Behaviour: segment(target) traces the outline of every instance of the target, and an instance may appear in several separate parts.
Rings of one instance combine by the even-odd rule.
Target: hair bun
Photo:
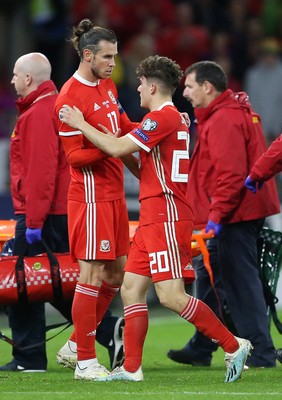
[[[76,32],[75,32],[78,37],[82,36],[85,33],[90,31],[94,26],[94,24],[90,21],[92,20],[87,19],[83,19],[79,24],[77,27]]]

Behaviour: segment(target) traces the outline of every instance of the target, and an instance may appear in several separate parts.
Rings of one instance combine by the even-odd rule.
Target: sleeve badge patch
[[[143,122],[142,127],[142,129],[146,131],[152,131],[156,129],[158,125],[156,121],[154,121],[149,118],[148,118]]]

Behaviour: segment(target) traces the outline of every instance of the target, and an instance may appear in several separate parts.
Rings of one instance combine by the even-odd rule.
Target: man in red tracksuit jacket
[[[282,134],[277,138],[277,139],[273,141],[265,153],[262,154],[252,167],[250,173],[246,179],[244,184],[251,192],[255,193],[262,188],[263,184],[276,174],[282,171]],[[278,348],[276,352],[277,359],[282,363],[282,348]]]
[[[227,88],[227,81],[225,73],[219,65],[210,61],[202,61],[187,68],[186,72],[184,95],[191,103],[194,108],[197,123],[198,139],[191,158],[187,194],[195,216],[195,228],[205,228],[206,232],[213,231],[215,237],[208,243],[215,287],[221,302],[220,307],[202,259],[196,267],[197,277],[196,283],[197,297],[204,301],[222,318],[225,309],[229,310],[234,325],[233,329],[239,336],[250,340],[255,347],[247,362],[248,366],[261,367],[275,367],[275,351],[268,327],[268,322],[262,284],[259,275],[257,240],[264,223],[265,217],[279,213],[279,201],[274,179],[268,181],[255,196],[244,187],[244,181],[251,167],[266,149],[266,145],[259,116],[253,112],[245,93],[237,94]],[[177,362],[195,365],[210,365],[213,351],[219,346],[197,332],[182,350],[169,350],[168,357]]]
[[[255,163],[252,167],[250,173],[245,182],[245,186],[254,193],[256,193],[257,189],[260,189],[265,181],[269,180],[272,177],[278,172],[282,171],[282,134],[277,138],[277,139],[273,141],[267,150]]]
[[[57,95],[57,90],[54,84],[50,79],[51,67],[47,58],[39,53],[32,53],[21,56],[16,62],[13,71],[13,77],[11,82],[14,86],[18,97],[16,104],[18,111],[18,118],[11,137],[10,154],[10,178],[11,192],[16,222],[16,227],[13,254],[18,255],[24,252],[31,257],[45,251],[41,241],[42,237],[53,252],[65,252],[69,251],[67,224],[67,208],[66,199],[70,179],[69,170],[57,132],[54,113],[54,105]],[[44,303],[21,304],[6,307],[12,332],[12,338],[17,347],[13,347],[13,357],[12,361],[0,367],[0,370],[11,371],[45,371],[47,367],[45,340],[45,310]],[[66,316],[70,318],[70,303],[66,308]],[[36,345],[40,345],[21,351],[20,348]],[[59,307],[64,307],[62,303]]]
[[[54,83],[50,80],[51,72],[51,66],[49,61],[42,53],[30,53],[22,56],[16,61],[13,72],[12,82],[19,97],[16,103],[19,113],[16,125],[11,137],[10,156],[10,170],[11,192],[16,221],[16,228],[13,254],[18,255],[24,252],[28,243],[26,255],[32,256],[46,251],[41,241],[42,237],[53,252],[63,253],[69,251],[67,216],[67,196],[70,180],[69,168],[57,128],[54,107],[58,93]],[[31,304],[19,304],[7,307],[9,322],[12,332],[12,340],[16,345],[13,349],[13,360],[0,367],[0,371],[27,371],[34,372],[45,371],[47,367],[47,362],[45,340],[45,308],[44,303],[35,303]],[[111,363],[117,351],[115,345],[121,346],[122,342],[115,332],[115,328],[118,318],[113,316],[109,313],[100,325],[97,334],[98,342],[108,348]],[[66,318],[71,319],[71,307],[72,299],[54,305]],[[19,349],[29,347],[24,350]]]

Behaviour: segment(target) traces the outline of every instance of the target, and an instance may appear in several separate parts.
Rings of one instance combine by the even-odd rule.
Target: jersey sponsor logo
[[[117,101],[111,90],[110,91],[109,89],[108,94],[110,98],[113,103],[113,104],[117,104]]]
[[[145,143],[146,142],[150,139],[149,138],[141,129],[137,128],[138,129],[134,129],[133,132],[139,136],[141,140],[142,139]]]
[[[156,129],[158,125],[156,121],[154,121],[149,118],[148,118],[143,122],[142,126],[142,130],[143,129],[146,131],[152,131]]]
[[[193,270],[193,268],[191,264],[189,262],[184,268],[185,271],[192,270]]]
[[[106,252],[110,251],[110,241],[108,240],[101,240],[100,245],[100,251],[102,252]]]
[[[96,336],[96,330],[94,330],[88,333],[87,332],[87,336]]]
[[[96,111],[100,109],[101,108],[96,102],[94,105],[94,111]]]

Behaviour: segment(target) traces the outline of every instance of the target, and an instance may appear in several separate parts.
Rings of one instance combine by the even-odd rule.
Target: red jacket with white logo
[[[67,163],[62,145],[58,135],[54,110],[54,106],[57,95],[55,84],[51,80],[43,83],[34,91],[24,98],[19,98],[16,102],[19,114],[16,125],[11,137],[10,156],[10,170],[11,192],[15,214],[26,214],[26,226],[33,228],[42,228],[44,222],[49,214],[67,214],[67,195],[70,179],[69,167]]]
[[[252,111],[245,93],[235,93],[228,89],[215,99],[208,107],[195,109],[195,114],[198,124],[198,139],[190,163],[189,177],[187,191],[187,195],[193,210],[195,218],[195,228],[203,228],[209,219],[217,223],[225,224],[263,218],[279,212],[279,202],[277,190],[273,179],[269,180],[256,195],[252,193],[244,187],[244,182],[253,164],[266,150],[266,145],[260,122],[260,117]]]

